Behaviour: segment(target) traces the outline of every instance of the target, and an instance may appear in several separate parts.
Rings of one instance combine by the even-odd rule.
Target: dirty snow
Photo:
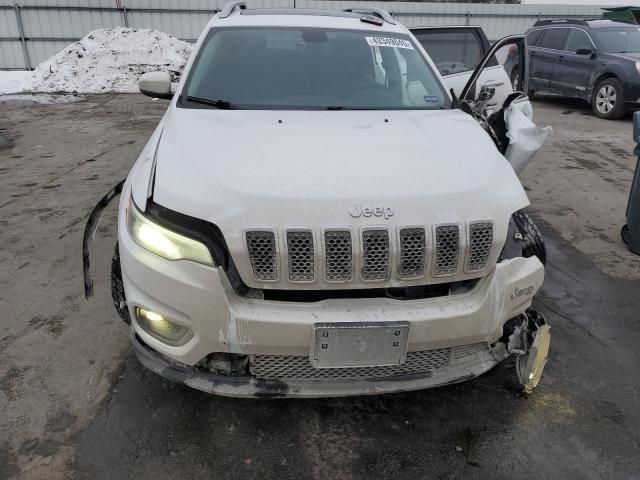
[[[191,52],[191,45],[163,32],[147,29],[135,29],[119,27],[112,29],[101,29],[93,31],[77,42],[70,45],[43,63],[34,72],[0,72],[0,94],[24,92],[96,94],[97,93],[129,93],[138,92],[137,82],[141,74],[151,71],[167,71],[171,74],[172,80],[177,81]]]

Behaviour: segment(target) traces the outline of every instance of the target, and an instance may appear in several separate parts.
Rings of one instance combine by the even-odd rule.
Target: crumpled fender
[[[509,141],[506,151],[504,155],[510,163],[516,174],[520,175],[532,160],[536,153],[543,145],[547,138],[552,132],[552,126],[539,127],[532,122],[532,109],[529,101],[525,102],[512,102],[504,111],[504,118],[507,130],[506,135]]]

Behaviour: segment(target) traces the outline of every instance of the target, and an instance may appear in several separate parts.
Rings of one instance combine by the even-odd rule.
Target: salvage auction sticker
[[[390,37],[365,37],[369,45],[373,47],[388,47],[410,49],[415,49],[410,41],[398,38]]]

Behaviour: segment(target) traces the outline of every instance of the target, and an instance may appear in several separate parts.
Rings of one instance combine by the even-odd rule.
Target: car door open
[[[551,132],[551,127],[540,128],[533,123],[533,110],[526,93],[528,89],[528,57],[526,35],[514,35],[505,37],[494,44],[480,62],[463,89],[459,98],[454,98],[454,104],[477,119],[493,140],[499,150],[511,164],[515,172],[519,174],[525,169]],[[481,74],[488,63],[501,49],[509,48],[509,54],[515,55],[515,64],[513,68],[518,75],[520,89],[507,97],[497,111],[488,114],[487,106],[495,94],[495,88],[480,83]],[[517,47],[517,53],[513,51],[513,46]]]
[[[449,89],[453,90],[455,94],[459,95],[483,56],[491,47],[481,27],[477,26],[433,26],[429,27],[415,27],[409,29],[434,62]],[[509,94],[513,92],[509,76],[503,67],[494,56],[490,58],[480,76],[479,84],[490,86],[495,89],[495,94],[487,106],[489,110],[499,107]]]

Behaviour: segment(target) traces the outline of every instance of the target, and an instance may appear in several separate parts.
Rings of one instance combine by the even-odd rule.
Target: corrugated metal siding
[[[600,6],[560,5],[531,5],[452,3],[309,0],[295,0],[297,8],[341,9],[357,5],[375,6],[389,10],[399,21],[407,26],[454,25],[481,25],[491,41],[508,34],[522,33],[540,18],[559,17],[597,17],[601,15]],[[44,61],[74,39],[78,39],[97,28],[110,28],[125,24],[125,11],[115,9],[115,0],[20,0],[22,20],[32,67]],[[196,40],[215,10],[221,8],[228,0],[192,0],[178,2],[174,0],[121,0],[126,7],[126,22],[129,27],[158,29],[179,38],[191,41]],[[26,68],[12,0],[0,0],[0,69]],[[247,0],[248,8],[264,8],[293,7],[294,0]],[[173,11],[147,11],[152,9]]]

